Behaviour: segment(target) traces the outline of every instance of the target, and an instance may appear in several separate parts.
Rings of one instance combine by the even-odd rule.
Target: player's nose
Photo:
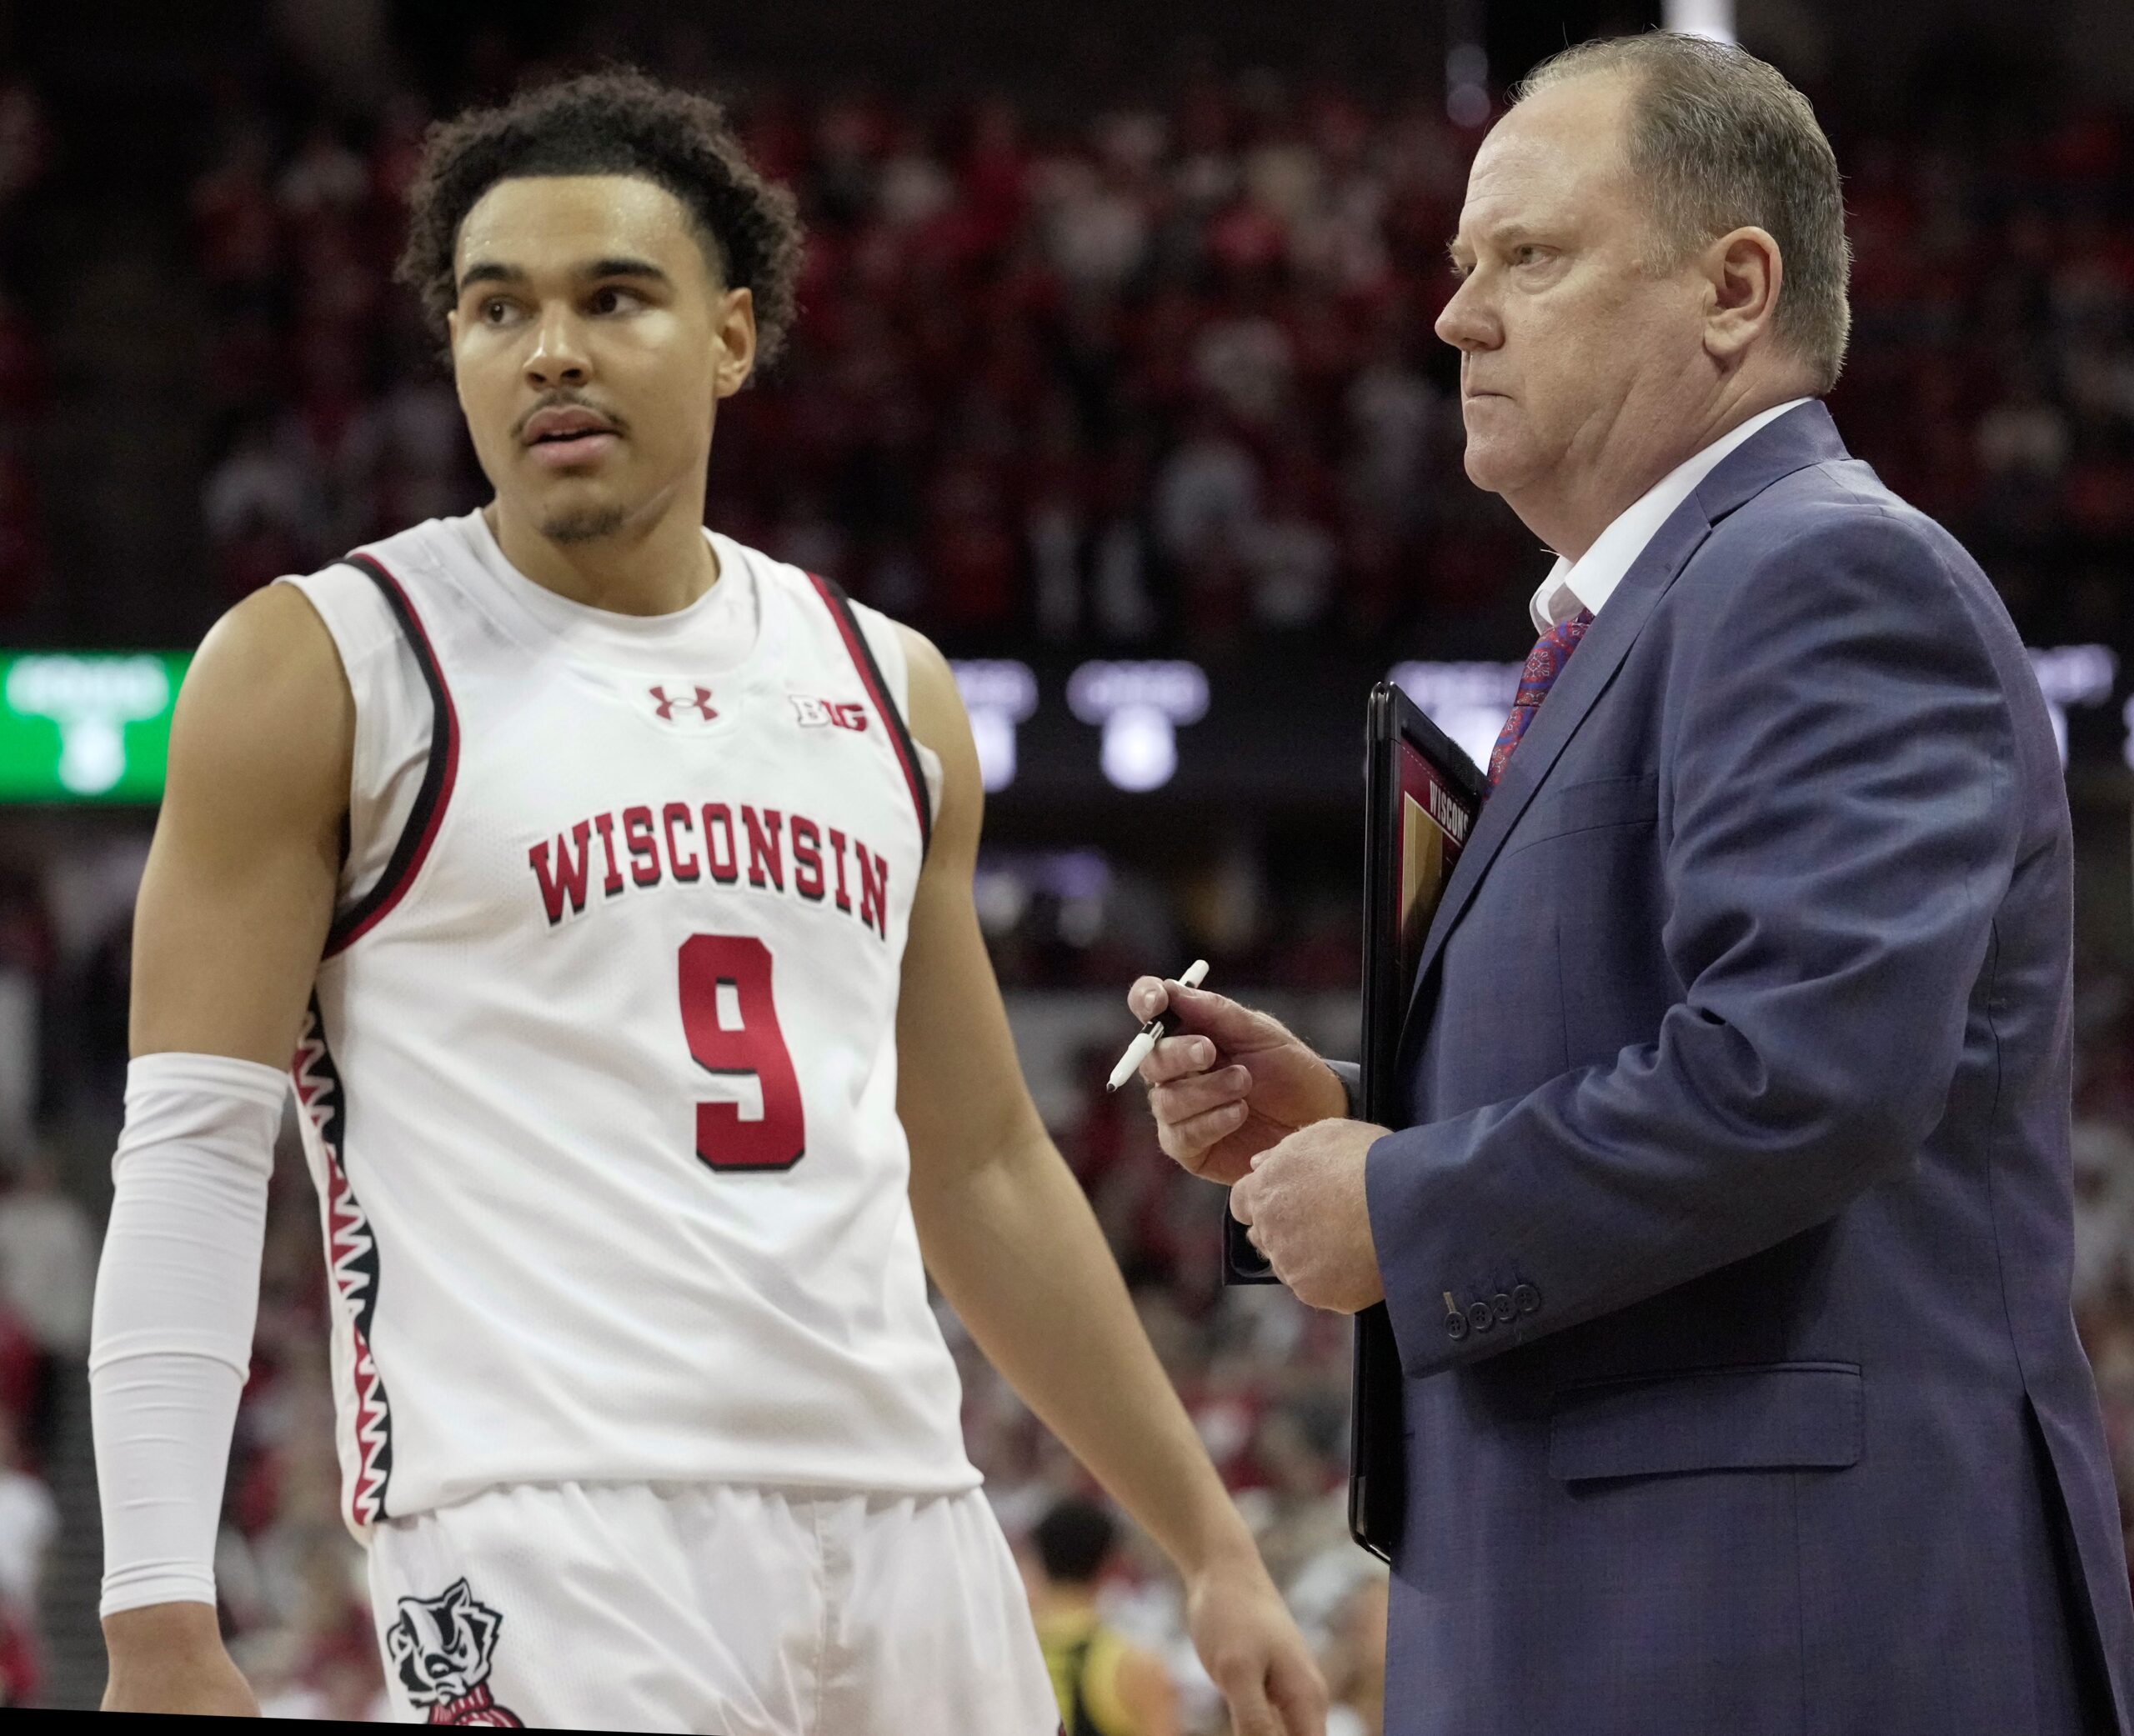
[[[553,310],[544,318],[536,330],[534,343],[525,361],[525,371],[529,382],[541,388],[581,383],[589,376],[589,364],[574,320],[564,313]]]

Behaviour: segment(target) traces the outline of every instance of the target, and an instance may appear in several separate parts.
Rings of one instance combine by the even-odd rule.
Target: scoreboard
[[[1516,662],[1409,660],[1392,666],[1291,655],[1273,668],[1245,660],[1205,667],[1180,659],[1100,661],[1039,667],[1009,658],[956,661],[953,666],[970,718],[988,791],[1033,798],[1172,793],[1186,796],[1264,794],[1275,801],[1355,796],[1364,697],[1375,680],[1390,679],[1471,756],[1485,761],[1518,684]],[[83,653],[0,652],[0,804],[153,804],[163,793],[173,709],[190,656],[179,652]],[[2104,645],[2036,648],[2031,654],[2063,751],[2078,762],[2134,761],[2134,698],[2124,693],[2117,656]]]
[[[163,793],[173,710],[190,655],[174,653],[0,653],[0,803],[154,803]]]

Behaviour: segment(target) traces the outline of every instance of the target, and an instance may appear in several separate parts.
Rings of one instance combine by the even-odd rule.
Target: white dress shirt
[[[1608,525],[1583,556],[1575,563],[1560,557],[1530,600],[1530,613],[1537,633],[1544,634],[1585,609],[1596,616],[1658,530],[1723,459],[1765,426],[1810,399],[1799,397],[1759,413],[1706,446],[1671,472]]]

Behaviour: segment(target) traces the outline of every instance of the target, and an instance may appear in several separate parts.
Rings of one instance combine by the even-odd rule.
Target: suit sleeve
[[[1671,800],[1662,944],[1682,992],[1651,1043],[1550,1081],[1524,1097],[1382,1138],[1367,1156],[1368,1207],[1404,1368],[1415,1378],[1621,1308],[1749,1256],[1834,1216],[1857,1193],[1910,1164],[1941,1115],[1961,1055],[1970,999],[2016,856],[2016,742],[2006,695],[1961,596],[1925,538],[1892,518],[1846,515],[1741,575],[1676,692],[1662,788]],[[1510,1290],[1520,1298],[1510,1329],[1462,1335],[1446,1309]]]

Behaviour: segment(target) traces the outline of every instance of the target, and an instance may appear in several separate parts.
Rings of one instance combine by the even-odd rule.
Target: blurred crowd
[[[1501,600],[1505,574],[1533,556],[1530,537],[1460,475],[1455,358],[1431,328],[1452,287],[1445,254],[1478,130],[1452,124],[1436,92],[1374,101],[1324,83],[1185,76],[1166,103],[1091,109],[1076,126],[1045,127],[1001,97],[925,110],[879,96],[743,93],[733,111],[754,159],[799,193],[810,235],[791,354],[720,421],[712,511],[724,529],[816,570],[966,649],[1043,641],[1220,653],[1244,637],[1417,631]],[[2121,640],[2134,503],[2134,139],[2120,120],[2078,109],[2044,134],[1995,121],[1854,136],[1833,116],[1857,250],[1853,359],[1834,407],[1850,441],[1894,486],[1965,535],[2004,586],[2031,638]],[[194,260],[213,312],[206,386],[223,428],[202,504],[225,597],[481,496],[436,339],[388,276],[428,109],[404,89],[364,115],[290,124],[232,94],[190,201]]]
[[[72,1387],[83,1381],[98,1233],[83,1206],[64,1189],[54,1164],[40,1151],[15,1146],[0,1163],[0,1707],[38,1704],[46,1677],[42,1613],[46,1564],[61,1528],[61,1511],[48,1479],[59,1441],[59,1418]]]
[[[2076,1317],[2099,1390],[2131,1558],[2134,1562],[2134,989],[2123,978],[2106,978],[2093,982],[2078,1001],[2078,1028],[2087,1026],[2088,1039],[2078,1046],[2072,1152],[2076,1199],[2072,1298]]]
[[[48,140],[43,104],[33,83],[0,68],[0,620],[18,614],[46,577],[45,538],[32,443],[49,402],[49,364],[38,326],[23,299],[31,236],[20,218],[23,205],[44,178],[48,162]]]

